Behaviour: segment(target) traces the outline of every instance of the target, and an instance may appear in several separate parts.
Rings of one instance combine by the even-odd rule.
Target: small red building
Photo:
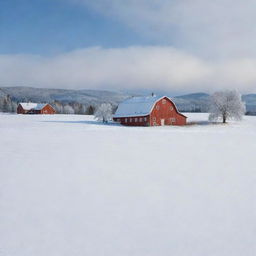
[[[132,126],[151,126],[174,125],[186,125],[186,121],[187,117],[180,113],[175,105],[170,98],[164,96],[160,97],[156,96],[151,96],[147,97],[134,97],[126,100],[118,106],[117,110],[113,117],[113,120],[123,125]]]
[[[49,104],[34,103],[30,103],[30,102],[28,103],[19,103],[17,109],[17,113],[20,114],[55,114],[56,112],[54,108]]]

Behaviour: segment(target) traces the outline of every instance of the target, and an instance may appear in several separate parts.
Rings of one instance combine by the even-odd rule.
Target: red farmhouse
[[[174,125],[186,125],[186,119],[187,117],[180,113],[173,102],[169,98],[165,96],[161,97],[155,96],[150,96],[148,97],[134,97],[126,100],[118,106],[116,113],[114,115],[113,120],[122,124],[122,125],[133,126],[151,126]]]
[[[20,114],[55,114],[56,112],[53,107],[49,104],[33,103],[19,103],[18,107],[17,108],[17,113]]]

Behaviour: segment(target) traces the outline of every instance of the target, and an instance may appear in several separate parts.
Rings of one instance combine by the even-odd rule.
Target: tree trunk
[[[226,116],[224,114],[223,119],[223,123],[226,123]]]

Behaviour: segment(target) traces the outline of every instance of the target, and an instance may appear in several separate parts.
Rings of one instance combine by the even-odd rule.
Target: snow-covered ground
[[[18,115],[0,114],[0,255],[11,256],[173,256],[256,256],[256,117],[245,117],[242,122],[225,125],[206,125],[207,114],[189,114],[189,121],[200,121],[200,125],[193,125],[185,127],[154,127],[140,128],[98,124],[90,116],[68,115]]]

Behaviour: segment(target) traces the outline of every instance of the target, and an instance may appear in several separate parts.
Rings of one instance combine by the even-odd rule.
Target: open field
[[[193,125],[185,127],[123,127],[116,125],[103,125],[94,121],[91,116],[68,115],[18,115],[0,114],[0,255],[11,256],[165,256],[256,256],[256,117],[245,117],[242,122],[235,122],[225,125],[207,125],[207,114],[188,114],[190,121],[200,121],[200,125]]]

